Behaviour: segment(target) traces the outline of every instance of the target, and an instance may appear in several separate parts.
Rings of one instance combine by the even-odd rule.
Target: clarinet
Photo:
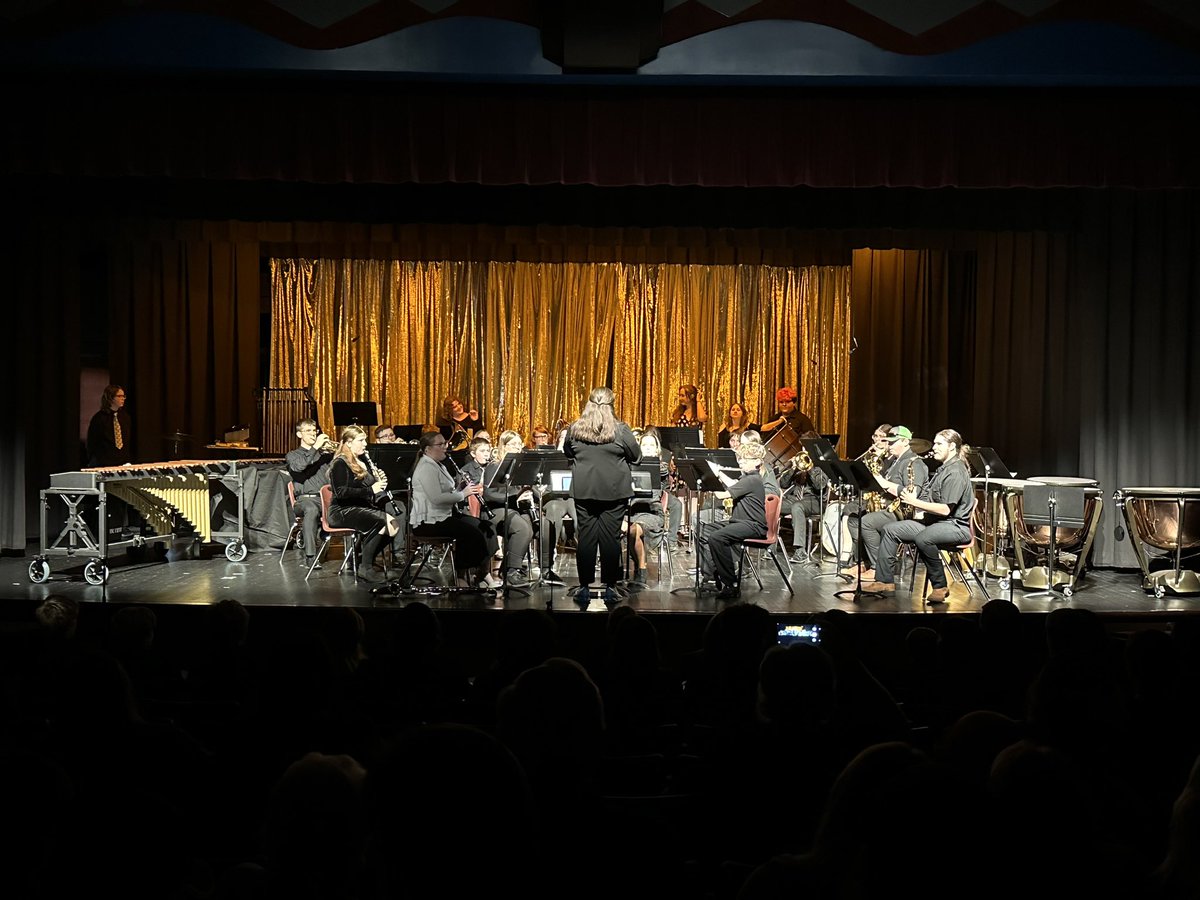
[[[366,464],[368,470],[371,474],[376,482],[381,482],[384,486],[384,490],[380,492],[377,498],[380,506],[386,511],[388,503],[397,504],[397,499],[392,490],[387,487],[388,481],[386,473],[377,468],[370,457],[368,452],[364,450],[362,457]],[[394,508],[392,514],[396,515]]]
[[[476,483],[471,477],[465,474],[448,454],[444,461],[455,470],[451,474],[457,487],[461,479],[464,487],[471,486]],[[487,506],[484,497],[479,495],[481,518],[492,519],[494,514]],[[458,504],[461,511],[470,514],[469,502],[465,499]]]

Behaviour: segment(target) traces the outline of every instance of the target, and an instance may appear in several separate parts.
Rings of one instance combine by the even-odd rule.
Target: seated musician
[[[671,451],[662,449],[658,431],[654,426],[648,426],[640,436],[641,462],[646,463],[658,459],[660,468],[661,492],[653,498],[635,497],[631,502],[629,517],[629,536],[633,544],[636,566],[635,582],[645,583],[647,574],[646,545],[648,540],[653,550],[657,549],[662,541],[677,534],[682,517],[682,503],[679,498],[670,492],[668,482],[670,470]],[[668,524],[664,532],[662,499],[664,494],[667,499]]]
[[[940,548],[962,545],[970,539],[970,518],[975,502],[975,494],[966,457],[968,449],[957,430],[944,429],[935,436],[931,453],[941,465],[923,489],[904,487],[900,492],[900,499],[915,510],[913,518],[896,521],[884,527],[876,561],[876,578],[865,590],[888,593],[895,592],[894,569],[898,547],[901,542],[914,544],[926,566],[928,582],[932,587],[927,603],[944,603],[949,592]]]
[[[352,528],[365,535],[361,553],[362,567],[359,573],[366,581],[382,581],[382,574],[375,568],[375,560],[387,542],[402,533],[403,523],[380,507],[386,487],[386,481],[379,476],[366,455],[368,438],[366,431],[356,424],[343,428],[337,450],[328,468],[328,476],[332,494],[328,515],[329,525],[336,528]]]
[[[529,585],[529,579],[523,567],[533,536],[533,521],[529,511],[534,500],[532,492],[519,485],[506,484],[494,478],[501,462],[510,454],[519,454],[524,448],[524,442],[519,433],[505,430],[500,437],[500,455],[483,467],[481,480],[484,485],[482,518],[484,531],[504,538],[503,581],[510,587],[524,587]]]
[[[303,517],[302,536],[306,567],[311,567],[318,546],[321,527],[321,510],[320,488],[329,483],[328,466],[332,459],[336,445],[329,435],[320,432],[316,421],[310,418],[303,418],[296,423],[296,433],[300,446],[288,452],[286,456],[286,466],[294,483],[295,501],[293,513]]]
[[[899,500],[900,493],[906,488],[913,488],[919,493],[929,479],[928,465],[911,449],[912,433],[908,427],[900,425],[891,428],[884,438],[887,447],[886,470],[883,474],[874,473],[882,494],[895,499],[884,508],[867,511],[849,520],[849,532],[853,539],[851,565],[841,571],[848,575],[857,575],[860,565],[864,566],[861,577],[865,582],[875,579],[875,568],[884,527],[905,517],[912,510]],[[865,560],[855,561],[860,545]]]
[[[717,448],[733,447],[730,440],[746,430],[758,430],[759,426],[752,421],[750,413],[742,402],[734,402],[729,406],[723,427],[717,436]]]
[[[482,497],[483,485],[479,483],[458,485],[443,465],[448,456],[447,440],[439,431],[422,433],[419,443],[421,454],[412,474],[412,505],[410,513],[413,535],[453,538],[455,542],[454,557],[460,586],[494,589],[500,586],[500,581],[491,576],[487,540],[476,519],[461,515],[458,508],[469,496]]]
[[[810,516],[820,516],[824,508],[829,480],[823,471],[812,466],[812,460],[805,451],[794,455],[784,467],[779,477],[779,484],[784,489],[788,512],[792,520],[794,554],[791,562],[801,563],[807,561],[812,538],[809,520]],[[816,432],[810,431],[799,435],[803,439],[820,438]]]
[[[531,433],[531,443],[533,448],[548,447],[552,447],[552,435],[549,429],[543,426],[536,426]]]
[[[710,463],[714,473],[729,490],[716,493],[716,497],[733,499],[733,508],[727,521],[702,524],[699,529],[697,543],[701,569],[706,577],[714,577],[717,585],[717,600],[733,600],[741,596],[734,561],[735,547],[746,538],[764,538],[767,533],[765,498],[766,492],[761,474],[766,451],[761,442],[743,441],[736,452],[742,476],[735,480],[714,464]]]

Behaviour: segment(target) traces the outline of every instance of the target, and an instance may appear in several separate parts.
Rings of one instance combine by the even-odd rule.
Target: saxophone
[[[887,507],[888,511],[894,514],[900,519],[911,518],[915,508],[905,504],[898,495]],[[905,485],[904,489],[911,489],[915,486],[914,475],[914,469],[916,458],[909,461],[905,478]]]

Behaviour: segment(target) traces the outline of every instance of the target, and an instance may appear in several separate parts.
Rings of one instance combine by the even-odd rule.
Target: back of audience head
[[[530,839],[537,823],[535,807],[526,776],[516,758],[497,738],[477,728],[454,724],[423,725],[404,732],[381,755],[368,772],[364,790],[371,836],[369,851],[372,889],[363,894],[377,898],[505,896],[520,890],[522,896],[540,896],[536,886],[540,873],[537,841]],[[470,859],[464,858],[462,838],[471,842]]]
[[[48,635],[62,639],[69,639],[75,636],[79,619],[79,603],[72,598],[58,595],[49,595],[36,607],[35,619]]]
[[[785,646],[775,646],[767,651],[760,666],[758,707],[760,718],[767,722],[797,725],[809,730],[828,724],[836,710],[836,677],[832,661],[819,646],[804,641]]]

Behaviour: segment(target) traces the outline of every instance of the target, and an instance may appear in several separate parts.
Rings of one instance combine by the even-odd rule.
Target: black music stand
[[[634,494],[630,503],[626,504],[625,527],[625,570],[626,578],[618,583],[622,586],[642,585],[629,577],[629,547],[632,510],[634,501],[658,498],[662,488],[661,469],[657,461],[651,464],[639,463],[630,465]],[[643,546],[645,546],[645,537],[643,533]]]
[[[1058,527],[1081,529],[1085,524],[1085,488],[1043,484],[1028,484],[1023,488],[1022,503],[1022,516],[1025,523],[1029,525],[1049,527],[1049,542],[1047,560],[1047,585],[1046,590],[1024,595],[1028,598],[1045,596],[1069,598],[1073,592],[1073,577],[1062,587],[1055,584],[1055,576],[1057,556],[1056,533]]]
[[[398,441],[410,443],[418,441],[424,432],[424,425],[420,424],[403,424],[391,426]]]
[[[509,493],[509,486],[514,485],[519,489],[528,488],[532,490],[537,501],[537,521],[532,522],[540,537],[540,527],[542,508],[542,497],[545,486],[550,483],[550,473],[556,470],[561,471],[570,467],[570,461],[563,452],[553,447],[522,450],[519,454],[508,454],[498,468],[493,479],[501,476],[501,471],[511,462],[511,468],[505,475],[506,506]],[[531,583],[530,588],[543,584],[540,570],[536,583]],[[531,568],[532,541],[526,557]],[[505,570],[505,591],[508,589]],[[551,605],[548,600],[547,609]]]
[[[874,475],[861,460],[844,461],[838,460],[832,464],[834,469],[838,471],[845,483],[853,485],[856,489],[858,506],[862,509],[862,493],[878,490],[879,485]],[[863,553],[861,520],[858,531],[857,554],[860,564],[856,568],[855,586],[853,590],[847,589],[835,592],[834,597],[850,593],[856,602],[860,596],[882,596],[882,592],[863,590],[861,581]],[[841,519],[844,514],[840,509],[838,533],[839,546],[838,550],[839,566],[840,560]]]
[[[374,426],[378,424],[378,403],[375,401],[335,402],[331,403],[335,427],[351,425],[366,426]]]
[[[665,426],[657,428],[660,447],[670,450],[674,454],[680,453],[686,448],[690,447],[703,446],[703,429],[673,426]]]
[[[675,456],[676,473],[689,487],[693,485],[697,495],[706,490],[711,494],[725,490],[725,486],[712,471],[708,464],[710,451],[705,448],[687,448],[683,452],[691,455]],[[701,561],[697,555],[694,586],[690,588],[676,588],[669,592],[673,594],[689,590],[694,591],[698,598],[702,592]],[[699,526],[699,511],[698,509],[696,528]],[[726,453],[734,452],[723,448]],[[690,529],[693,533],[696,529]]]

